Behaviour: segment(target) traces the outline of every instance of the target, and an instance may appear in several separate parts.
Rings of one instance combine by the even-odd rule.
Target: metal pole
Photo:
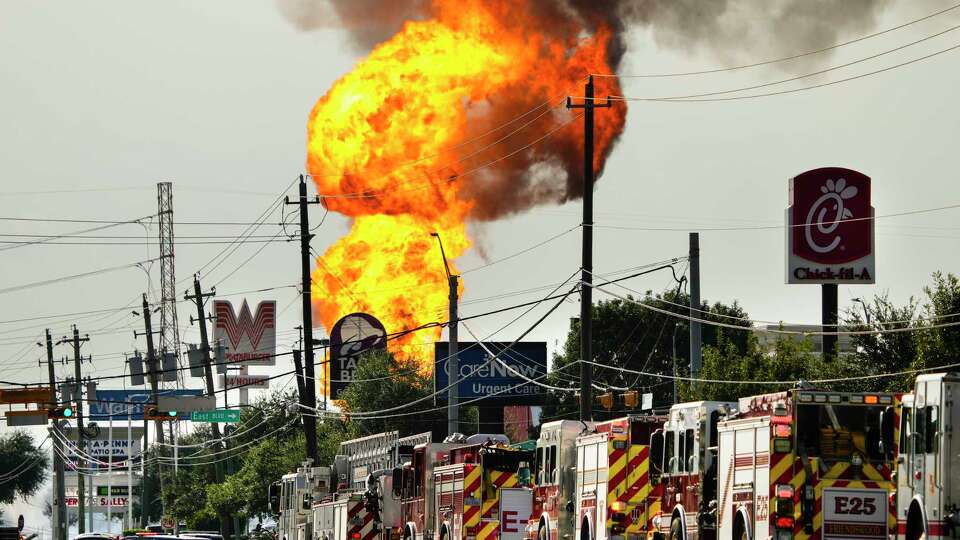
[[[108,534],[112,534],[112,506],[113,494],[112,490],[113,484],[113,470],[112,466],[113,458],[113,422],[114,404],[110,404],[109,408],[108,429],[108,468],[107,511],[107,528]]]
[[[838,310],[838,285],[835,283],[825,283],[821,285],[822,299],[822,332],[837,332]],[[837,355],[837,350],[838,336],[834,335],[822,335],[823,358],[827,361],[832,361],[836,359]]]
[[[132,483],[133,471],[132,428],[132,422],[131,407],[128,403],[127,408],[127,423],[128,433],[127,442],[127,458],[126,462],[127,470],[127,517],[126,522],[128,530],[133,528],[132,509],[133,487]]]
[[[172,430],[173,453],[174,459],[174,478],[175,486],[178,476],[178,435],[179,429]],[[179,536],[180,532],[179,524],[180,520],[178,516],[174,518],[174,535]]]
[[[449,288],[449,324],[448,331],[449,355],[447,363],[448,371],[448,382],[450,386],[448,390],[448,415],[447,432],[449,436],[459,431],[459,403],[458,386],[460,375],[458,357],[458,277],[451,274],[448,278]]]
[[[701,307],[700,284],[699,249],[699,234],[692,231],[689,235],[689,263],[690,281],[689,314],[691,318],[702,318]],[[701,323],[691,320],[689,325],[690,343],[690,373],[693,378],[699,377],[702,365],[702,350]]]

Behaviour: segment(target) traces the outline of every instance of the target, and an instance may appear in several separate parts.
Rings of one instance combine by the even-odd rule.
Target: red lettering
[[[863,514],[862,507],[863,500],[858,497],[854,497],[850,499],[851,505],[850,512],[848,513],[855,515],[859,515]]]
[[[508,533],[515,533],[520,531],[516,526],[520,521],[516,518],[518,512],[514,511],[503,511],[502,515],[501,532]]]
[[[835,497],[835,514],[848,514],[847,508],[847,504],[848,498],[846,497]]]
[[[877,512],[877,507],[875,499],[871,498],[867,498],[863,500],[863,515],[871,515]]]

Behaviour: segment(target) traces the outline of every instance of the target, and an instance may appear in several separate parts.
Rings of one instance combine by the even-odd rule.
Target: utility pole
[[[701,310],[699,251],[699,234],[692,231],[689,235],[689,251],[688,255],[690,278],[689,315],[690,317],[689,326],[690,356],[690,373],[692,378],[698,378],[702,367],[702,346],[701,323],[692,320],[693,318],[702,319]]]
[[[313,236],[310,232],[308,210],[310,204],[320,204],[319,197],[311,201],[307,199],[307,191],[306,178],[303,174],[299,177],[299,200],[294,203],[290,202],[289,197],[285,198],[285,204],[295,204],[299,207],[302,284],[302,310],[304,337],[305,366],[306,407],[316,409],[316,381],[314,373],[315,356],[314,351],[311,291],[310,256],[310,241]],[[306,456],[315,463],[319,463],[317,450],[316,419],[315,414],[308,414],[303,417],[306,442]]]
[[[458,389],[460,374],[459,367],[458,334],[458,275],[452,274],[450,270],[441,239],[438,233],[434,232],[430,234],[437,239],[443,260],[445,272],[448,279],[449,294],[448,299],[448,357],[446,362],[448,375],[447,433],[448,437],[459,431],[459,398]]]
[[[197,310],[197,319],[191,318],[191,323],[196,321],[199,325],[201,341],[201,348],[204,367],[204,373],[208,395],[215,396],[213,374],[211,364],[210,348],[209,344],[206,324],[207,318],[204,312],[204,299],[215,296],[215,288],[208,293],[203,293],[201,287],[198,276],[194,275],[194,295],[185,294],[184,300],[194,300]],[[218,483],[223,482],[223,470],[222,465],[219,461],[215,466],[215,473]],[[221,440],[219,425],[215,422],[210,424],[216,440]]]
[[[602,103],[597,103],[594,97],[594,85],[593,76],[589,75],[585,87],[584,100],[582,104],[574,104],[569,96],[566,105],[568,109],[582,108],[584,121],[584,162],[582,244],[580,341],[581,345],[580,390],[580,420],[587,421],[592,419],[593,396],[592,391],[593,367],[589,362],[593,361],[592,348],[592,309],[593,231],[594,149],[594,109],[599,108],[607,108],[611,105],[609,97]]]
[[[151,312],[146,293],[142,294],[142,313],[145,329],[144,333],[134,332],[135,336],[145,336],[147,340],[147,370],[153,398],[153,405],[157,404],[159,377],[157,370],[157,359],[153,338],[155,332],[152,328]],[[143,470],[143,485],[141,499],[141,511],[140,522],[141,528],[145,528],[149,522],[150,506],[152,497],[146,469]],[[144,453],[149,445],[149,422],[144,414]],[[163,445],[164,439],[162,424],[158,420],[155,424],[156,439]],[[161,495],[163,488],[162,462],[159,458],[157,464],[159,473]],[[158,454],[162,452],[162,447],[157,447]]]
[[[62,433],[60,429],[59,420],[54,420],[52,428],[54,432],[53,442],[54,448],[53,458],[55,474],[55,481],[54,522],[53,540],[66,540],[68,519],[65,501],[64,464],[62,456],[63,452],[61,439]],[[45,330],[45,342],[49,383],[53,394],[50,399],[56,404],[56,380],[53,355],[53,344],[50,329]]]
[[[822,301],[822,332],[836,332],[838,319],[838,285],[835,283],[821,283]],[[824,334],[822,337],[822,349],[823,359],[828,362],[836,360],[837,356],[838,335],[834,334],[830,335]]]
[[[78,464],[83,465],[82,456],[85,450],[85,445],[84,441],[85,435],[84,429],[81,366],[82,358],[80,354],[81,343],[91,340],[87,335],[80,339],[78,328],[74,325],[72,326],[73,334],[72,339],[63,338],[56,344],[72,343],[74,355],[75,383],[75,390],[76,408],[75,412],[77,423],[77,430]],[[78,526],[79,535],[86,532],[86,526],[85,509],[86,505],[84,489],[84,474],[78,474],[78,511],[79,515]]]

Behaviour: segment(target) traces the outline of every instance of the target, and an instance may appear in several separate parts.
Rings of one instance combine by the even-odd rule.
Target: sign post
[[[875,284],[874,237],[874,210],[871,204],[871,179],[860,172],[838,167],[827,167],[807,171],[791,179],[789,183],[789,206],[786,212],[786,243],[787,247],[786,280],[788,284],[821,284],[823,350],[824,359],[835,359],[837,352],[838,284]]]

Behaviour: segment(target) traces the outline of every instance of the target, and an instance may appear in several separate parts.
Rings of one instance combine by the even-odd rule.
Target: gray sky
[[[4,2],[0,7],[0,115],[4,120],[0,135],[0,216],[124,220],[156,212],[156,181],[173,181],[176,221],[253,221],[304,168],[306,115],[318,97],[362,56],[334,28],[301,33],[289,24],[271,2],[221,2]],[[625,133],[596,189],[597,226],[688,229],[783,224],[789,176],[820,166],[846,166],[873,177],[873,203],[879,215],[960,203],[954,164],[957,115],[950,107],[960,82],[957,51],[909,66],[849,83],[777,97],[717,103],[632,103]],[[739,301],[754,319],[817,323],[820,294],[817,287],[783,284],[783,230],[757,231],[704,231],[701,235],[702,292],[707,301]],[[920,294],[932,271],[958,269],[956,210],[877,221],[877,286],[840,287],[840,308],[850,307],[850,298],[887,290],[897,303]],[[1,321],[125,306],[146,289],[158,294],[160,268],[154,264],[149,274],[133,269],[0,295]],[[527,254],[467,275],[461,313],[467,315],[537,298],[535,293],[482,302],[483,298],[563,280],[579,266],[579,231]],[[960,11],[846,48],[820,62],[786,70],[767,68],[689,78],[624,80],[624,93],[634,96],[676,95],[756,84],[865,56],[960,24]],[[1,252],[1,289],[156,257],[156,247],[37,245]],[[292,284],[299,281],[299,247],[294,243],[271,244],[223,281],[262,245],[244,245],[204,281],[223,294]],[[580,204],[541,208],[511,219],[470,227],[489,259],[505,257],[580,223]],[[83,349],[95,358],[90,375],[121,374],[124,353],[145,345],[132,336],[142,323],[125,309],[111,313],[49,321],[55,337],[65,335],[73,321],[93,339]],[[595,263],[598,272],[608,272],[686,254],[687,232],[597,229]],[[647,28],[631,33],[624,73],[682,71],[715,67],[724,61],[768,59],[767,49],[698,54],[658,48]],[[45,320],[0,324],[0,379],[27,382],[47,379],[37,365]],[[822,82],[884,67],[956,44],[959,37],[950,34],[896,54],[800,83]],[[276,299],[280,311],[278,343],[284,351],[294,340],[300,317],[294,288],[246,295],[247,300]],[[194,272],[224,246],[177,245],[176,258],[180,295]],[[952,3],[929,1],[921,7],[897,1],[882,14],[878,28],[890,27]],[[580,308],[572,301],[529,337],[555,344]],[[81,230],[88,225],[0,222],[3,234],[49,234]],[[344,217],[330,214],[312,244],[321,252],[348,229]],[[239,234],[243,227],[180,226],[177,236]],[[635,290],[662,290],[673,282],[665,273],[630,282]],[[97,233],[156,238],[157,229],[131,225]],[[511,320],[508,315],[478,320],[470,326],[483,336]],[[198,339],[188,320],[190,305],[179,306],[184,342]],[[534,319],[532,315],[495,337],[510,341]],[[484,263],[475,250],[457,262],[464,270]],[[278,373],[291,368],[283,359],[275,369],[251,368],[255,373]],[[318,223],[323,211],[313,208],[312,221]],[[259,234],[275,234],[276,227],[264,227]],[[20,504],[7,514],[30,509]]]

